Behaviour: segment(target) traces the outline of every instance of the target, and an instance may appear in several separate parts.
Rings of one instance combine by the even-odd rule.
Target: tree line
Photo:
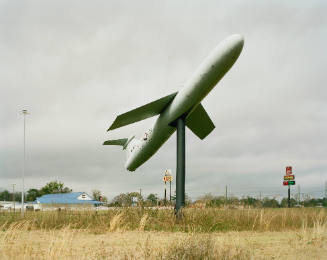
[[[214,207],[233,206],[237,207],[241,206],[250,207],[258,207],[273,208],[288,207],[288,198],[283,198],[280,202],[274,198],[268,198],[266,197],[261,200],[250,196],[242,198],[234,197],[215,196],[209,193],[202,196],[193,202],[190,199],[186,193],[186,205],[195,204],[201,204],[207,207]],[[137,205],[150,206],[148,207],[154,206],[173,205],[175,202],[175,196],[172,196],[172,200],[170,203],[169,198],[165,201],[156,194],[151,193],[147,197],[143,197],[139,192],[122,193],[116,196],[110,201],[98,190],[92,190],[92,198],[95,200],[104,202],[106,205],[111,206],[120,207]],[[35,201],[37,197],[41,197],[42,195],[60,193],[69,193],[73,191],[70,187],[65,187],[64,183],[57,181],[51,181],[41,188],[39,189],[34,188],[30,189],[26,192],[25,201]],[[292,207],[320,207],[318,206],[327,207],[327,198],[314,198],[298,201],[291,197],[290,203]],[[21,202],[21,193],[19,192],[12,193],[7,190],[0,192],[0,201],[14,201]]]
[[[206,194],[198,199],[193,203],[198,203],[203,204],[207,207],[221,207],[226,205],[231,206],[236,206],[234,207],[241,206],[250,207],[257,208],[255,207],[274,208],[279,208],[288,207],[288,198],[283,198],[280,202],[274,198],[270,198],[266,197],[260,200],[260,199],[252,197],[246,197],[242,198],[234,197],[228,197],[227,199],[223,196],[215,196],[211,194]],[[302,201],[295,200],[294,198],[290,198],[290,207],[317,207],[321,206],[323,207],[327,207],[327,198],[313,198]]]
[[[46,194],[63,193],[69,193],[73,190],[67,187],[66,186],[65,188],[63,183],[58,181],[51,181],[41,188],[39,189],[34,188],[30,189],[26,192],[24,197],[26,202],[27,201],[35,201],[37,197],[39,197]],[[9,190],[5,190],[1,192],[0,193],[0,200],[3,201],[14,201],[21,202],[21,192],[17,192],[13,193],[8,191]]]
[[[66,193],[71,193],[72,189],[68,187],[65,187],[64,183],[63,183],[59,181],[52,181],[47,183],[46,184],[46,185],[39,189],[33,188],[29,189],[25,194],[24,198],[25,198],[24,202],[25,201],[31,202],[36,200],[37,198],[47,194]],[[21,202],[21,192],[17,192],[13,193],[7,190],[3,190],[5,191],[0,192],[0,201],[12,201]],[[93,190],[92,193],[92,198],[95,200],[100,201],[107,202],[107,198],[98,190]]]
[[[211,194],[207,194],[203,196],[192,202],[187,195],[186,198],[186,205],[192,205],[200,204],[206,207],[222,207],[226,206],[233,207],[237,207],[241,206],[254,208],[258,208],[262,207],[267,208],[281,208],[288,207],[288,199],[284,198],[279,201],[274,198],[270,198],[266,197],[260,200],[260,199],[252,197],[246,197],[242,198],[234,197],[228,197],[227,199],[223,196],[215,196]],[[122,193],[113,198],[111,202],[107,206],[113,206],[120,207],[137,205],[148,206],[153,206],[174,205],[175,201],[175,196],[172,197],[172,201],[170,204],[169,200],[165,201],[156,194],[150,194],[144,198],[140,193],[136,192],[132,192],[128,193]],[[290,202],[291,207],[327,207],[327,198],[317,198],[307,199],[300,202],[291,197]]]

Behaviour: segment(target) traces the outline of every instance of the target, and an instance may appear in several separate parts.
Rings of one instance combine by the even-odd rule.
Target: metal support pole
[[[166,181],[164,181],[164,204],[166,207],[166,200],[167,202],[166,195]]]
[[[185,119],[183,116],[177,119],[177,157],[176,178],[176,214],[179,219],[181,216],[181,208],[185,206]]]
[[[290,185],[288,185],[288,208],[290,208]]]

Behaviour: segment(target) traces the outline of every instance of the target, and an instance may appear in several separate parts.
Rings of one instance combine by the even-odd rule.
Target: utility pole
[[[17,184],[12,184],[13,188],[13,199],[14,213],[15,211],[15,185]]]
[[[261,190],[259,193],[259,197],[260,203],[262,198]]]
[[[300,185],[298,185],[298,204],[300,205],[301,200],[300,197],[301,192],[300,191]]]
[[[23,164],[22,181],[22,199],[21,212],[21,216],[24,217],[24,185],[25,171],[25,167],[26,151],[26,142],[25,137],[26,119],[26,115],[28,115],[29,114],[27,110],[25,108],[22,112],[24,119],[24,153]]]
[[[139,191],[140,197],[142,196],[141,191],[141,187],[140,189],[140,193]]]
[[[227,184],[225,187],[225,201],[227,205],[228,192],[227,191]]]

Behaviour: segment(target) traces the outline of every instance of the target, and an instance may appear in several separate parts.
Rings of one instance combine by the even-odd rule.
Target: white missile
[[[232,35],[221,42],[207,57],[198,68],[190,79],[186,82],[181,90],[123,114],[118,116],[108,130],[112,130],[157,115],[159,115],[152,129],[148,130],[142,140],[137,139],[133,137],[128,139],[108,140],[103,145],[121,145],[127,153],[127,160],[125,166],[129,171],[134,171],[158,151],[158,150],[176,130],[176,120],[181,117],[185,118],[186,126],[196,135],[203,140],[215,127],[210,118],[201,104],[201,102],[233,65],[239,56],[242,50],[244,42],[243,37],[239,35]]]

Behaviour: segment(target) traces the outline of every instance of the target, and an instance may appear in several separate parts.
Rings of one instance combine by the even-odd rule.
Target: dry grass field
[[[176,222],[172,210],[119,209],[102,212],[79,211],[41,212],[29,212],[23,220],[18,214],[6,213],[0,213],[0,259],[327,259],[327,211],[323,209],[269,209],[235,210],[213,209],[188,209],[184,211],[184,219]]]

